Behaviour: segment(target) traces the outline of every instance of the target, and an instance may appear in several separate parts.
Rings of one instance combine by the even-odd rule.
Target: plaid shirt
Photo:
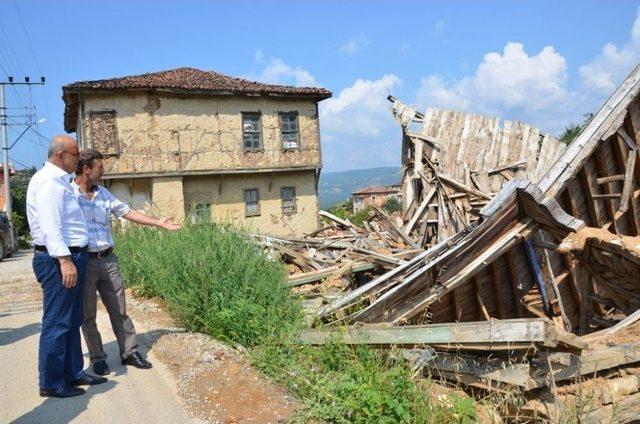
[[[74,180],[71,184],[76,194],[81,209],[82,209],[88,229],[89,237],[88,250],[91,252],[98,252],[114,246],[114,242],[111,236],[110,215],[112,214],[119,218],[123,217],[131,211],[130,207],[114,197],[112,193],[104,187],[100,186],[94,186],[94,198],[90,201]]]

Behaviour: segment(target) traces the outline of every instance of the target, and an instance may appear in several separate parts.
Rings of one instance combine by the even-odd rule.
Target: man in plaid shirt
[[[111,236],[110,218],[112,214],[119,218],[124,218],[138,224],[155,226],[172,231],[180,229],[180,225],[173,223],[170,218],[154,218],[133,210],[129,206],[117,199],[105,187],[98,185],[102,178],[104,171],[101,153],[93,149],[80,151],[75,179],[72,185],[76,194],[88,228],[89,242],[88,246],[89,262],[87,268],[83,293],[84,309],[84,321],[81,328],[88,348],[93,369],[96,374],[105,375],[110,372],[106,359],[101,337],[96,325],[97,291],[110,317],[111,324],[119,346],[122,364],[129,365],[139,368],[152,368],[151,363],[141,356],[138,350],[135,329],[131,318],[127,315],[123,280],[118,265],[118,258],[113,252],[114,242]]]

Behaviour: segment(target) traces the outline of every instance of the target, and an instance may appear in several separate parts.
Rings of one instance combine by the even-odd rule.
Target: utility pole
[[[9,152],[10,148],[8,144],[7,127],[7,110],[5,92],[5,86],[10,85],[14,86],[17,85],[44,85],[45,81],[45,77],[41,77],[39,82],[31,82],[29,77],[24,77],[24,82],[14,82],[13,76],[9,76],[7,81],[0,81],[0,125],[2,128],[2,147],[4,155],[4,164],[3,168],[5,185],[5,209],[9,223],[10,229],[10,235],[12,250],[16,247],[12,213],[13,212],[10,185],[9,158]]]

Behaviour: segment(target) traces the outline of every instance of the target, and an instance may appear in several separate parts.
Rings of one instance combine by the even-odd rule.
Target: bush
[[[141,227],[128,227],[119,233],[117,243],[117,252],[121,258],[120,265],[128,283],[142,295],[159,296],[165,299],[174,313],[189,330],[205,332],[218,339],[253,346],[267,338],[276,337],[299,323],[301,318],[301,308],[289,297],[289,288],[283,284],[286,274],[281,264],[268,259],[260,248],[229,227],[210,224],[201,224],[187,227],[176,233]]]

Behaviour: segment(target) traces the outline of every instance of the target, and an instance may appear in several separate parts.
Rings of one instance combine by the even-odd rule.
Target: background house
[[[63,87],[63,98],[65,102],[65,131],[75,132],[82,148],[95,148],[107,155],[105,162],[105,184],[121,199],[140,209],[147,203],[154,204],[160,213],[179,219],[189,217],[195,220],[226,219],[266,233],[283,234],[310,232],[317,228],[317,185],[322,165],[318,116],[318,102],[331,96],[330,92],[321,88],[296,87],[265,84],[191,68],[180,69],[105,80],[77,82]]]
[[[394,199],[401,201],[401,185],[392,185],[390,186],[375,186],[363,188],[352,193],[353,205],[353,209],[354,213],[364,209],[369,206],[383,207],[389,199]]]

